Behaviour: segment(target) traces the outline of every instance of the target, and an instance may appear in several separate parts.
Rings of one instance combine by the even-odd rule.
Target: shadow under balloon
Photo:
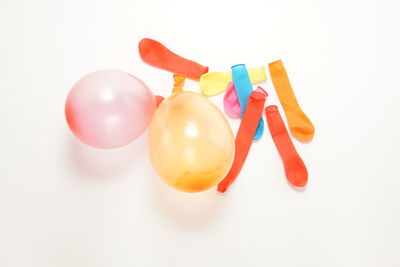
[[[142,161],[144,157],[147,157],[147,133],[127,145],[120,148],[112,149],[100,149],[88,146],[71,134],[68,135],[67,140],[69,159],[72,167],[80,173],[90,178],[105,179],[119,176]]]
[[[165,184],[152,168],[147,172],[150,185],[150,201],[154,202],[155,211],[172,223],[189,230],[202,229],[206,226],[216,222],[223,215],[224,205],[227,199],[225,195],[218,194],[215,188],[199,193],[184,193],[171,188]],[[127,172],[130,168],[137,168],[143,164],[148,164],[148,150],[147,133],[146,133],[133,142],[121,148],[104,150],[91,147],[83,143],[71,134],[68,135],[66,144],[71,165],[74,170],[86,177],[96,179],[108,179],[122,175]]]
[[[308,183],[303,187],[297,187],[293,185],[286,179],[287,184],[295,191],[301,193],[305,192],[307,191]]]
[[[203,229],[207,226],[217,222],[219,218],[223,215],[224,207],[226,202],[226,198],[217,193],[216,188],[213,188],[207,191],[199,193],[184,193],[171,188],[164,183],[154,170],[152,172],[153,193],[154,197],[153,198],[156,206],[164,217],[181,227],[184,227],[190,230]]]

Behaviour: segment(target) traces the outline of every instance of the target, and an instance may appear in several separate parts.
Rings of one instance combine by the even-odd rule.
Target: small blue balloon
[[[231,67],[232,71],[232,78],[235,88],[239,101],[241,109],[241,117],[243,116],[249,97],[253,90],[253,88],[245,64],[239,64]],[[258,140],[262,136],[264,129],[264,122],[261,117],[253,140]]]

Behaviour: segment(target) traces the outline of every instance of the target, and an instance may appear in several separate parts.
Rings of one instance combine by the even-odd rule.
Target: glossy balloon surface
[[[178,190],[186,192],[201,192],[214,186],[223,179],[231,167],[235,151],[234,136],[229,124],[218,108],[202,95],[192,92],[178,92],[163,101],[156,110],[151,123],[149,133],[149,151],[151,160],[157,172],[167,184]]]
[[[106,149],[119,147],[127,144],[139,137],[147,128],[150,123],[153,114],[155,110],[155,97],[147,86],[140,80],[134,76],[124,72],[115,70],[101,70],[89,74],[78,81],[72,88],[67,98],[65,109],[66,118],[69,126],[72,131],[80,140],[89,145],[94,147]]]

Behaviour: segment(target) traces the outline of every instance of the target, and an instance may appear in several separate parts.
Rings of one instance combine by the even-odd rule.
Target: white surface
[[[239,4],[228,1],[85,1],[12,1],[0,0],[0,117],[0,266],[76,267],[161,266],[363,266],[400,267],[400,176],[398,172],[400,137],[399,39],[400,7],[398,1],[245,1]],[[301,105],[316,126],[316,136],[310,144],[294,143],[309,169],[309,186],[304,192],[296,192],[286,182],[282,164],[268,132],[253,147],[239,178],[226,195],[219,195],[214,190],[201,194],[183,194],[168,188],[156,177],[148,159],[145,136],[131,145],[115,151],[100,151],[84,146],[71,135],[64,118],[64,102],[70,86],[83,75],[96,69],[111,68],[125,70],[141,78],[158,94],[168,95],[172,84],[172,74],[148,66],[140,60],[137,50],[138,41],[144,37],[155,38],[180,54],[210,66],[210,71],[229,71],[231,65],[239,63],[257,67],[282,57]],[[278,103],[270,80],[264,85],[270,94],[269,103]],[[198,91],[197,83],[188,81],[185,89]],[[221,108],[222,95],[211,99]],[[239,122],[230,120],[235,133]]]

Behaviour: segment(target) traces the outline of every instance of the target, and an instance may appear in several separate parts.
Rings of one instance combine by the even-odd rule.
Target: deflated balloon
[[[214,186],[222,180],[228,172],[232,164],[235,150],[234,136],[228,122],[218,108],[211,103],[205,96],[192,92],[178,92],[166,99],[160,104],[153,117],[149,132],[149,151],[151,160],[157,172],[167,184],[178,190],[186,192],[201,192]]]

